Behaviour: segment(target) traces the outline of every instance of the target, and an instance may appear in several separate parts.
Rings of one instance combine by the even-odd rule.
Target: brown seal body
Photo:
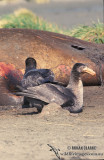
[[[37,68],[45,68],[50,69],[54,72],[56,81],[62,82],[65,85],[67,85],[69,80],[70,72],[72,68],[75,63],[82,63],[86,64],[96,72],[96,75],[94,76],[87,75],[87,74],[83,76],[83,81],[85,85],[98,85],[102,83],[104,78],[104,56],[103,58],[104,52],[104,44],[100,45],[88,42],[71,37],[55,33],[45,31],[26,29],[0,29],[0,61],[1,63],[5,63],[7,65],[14,65],[16,72],[19,71],[23,73],[24,73],[25,65],[25,59],[28,57],[32,57],[36,59],[37,63]],[[2,77],[5,77],[5,72],[4,75],[1,74]],[[3,72],[3,68],[2,71],[0,72]],[[21,79],[20,77],[19,82]],[[12,91],[11,89],[8,90]]]

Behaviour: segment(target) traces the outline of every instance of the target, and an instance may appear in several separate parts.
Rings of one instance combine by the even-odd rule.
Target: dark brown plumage
[[[25,89],[29,87],[32,87],[40,85],[47,82],[54,82],[54,73],[49,69],[37,69],[36,66],[37,68],[36,60],[33,58],[30,57],[26,59],[25,64],[26,66],[25,73],[21,82],[22,87],[26,88]]]

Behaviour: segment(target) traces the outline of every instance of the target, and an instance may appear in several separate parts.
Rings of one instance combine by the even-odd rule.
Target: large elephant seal
[[[0,94],[2,95],[2,94],[10,97],[13,89],[15,88],[15,85],[19,83],[24,73],[25,65],[25,61],[27,57],[34,57],[37,62],[37,68],[40,68],[51,69],[55,75],[55,80],[61,82],[65,85],[67,85],[69,80],[70,72],[72,68],[73,65],[78,62],[86,64],[97,73],[95,74],[97,75],[93,76],[87,75],[82,77],[85,85],[98,85],[102,83],[104,78],[104,57],[103,59],[104,51],[104,44],[100,45],[88,42],[71,37],[55,33],[45,31],[26,29],[0,29],[0,74],[1,78],[0,81],[0,85],[4,88]],[[5,103],[0,99],[0,100],[0,105]],[[5,101],[6,105],[8,101]],[[13,100],[15,101],[15,97]],[[18,104],[18,100],[16,103]],[[9,88],[8,86],[9,83]],[[11,93],[9,94],[6,93]]]
[[[84,77],[83,79],[84,83],[96,85],[101,83],[101,75],[100,75],[103,69],[101,69],[103,66],[104,60],[103,56],[104,52],[104,44],[100,45],[87,42],[71,37],[55,33],[48,32],[44,31],[27,29],[0,29],[0,60],[1,62],[5,62],[7,64],[13,64],[17,70],[18,69],[23,70],[25,67],[25,59],[28,57],[32,57],[36,59],[38,68],[44,68],[51,69],[54,73],[56,76],[57,81],[61,81],[65,84],[69,83],[68,82],[69,77],[71,69],[74,63],[78,62],[83,63],[85,63],[97,72],[97,76],[95,77],[88,77],[90,78]]]

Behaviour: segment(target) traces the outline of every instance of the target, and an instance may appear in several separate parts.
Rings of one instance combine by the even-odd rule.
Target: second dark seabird
[[[26,99],[29,103],[30,104],[38,109],[38,107],[42,109],[44,105],[54,102],[60,105],[61,105],[61,107],[68,110],[72,113],[78,113],[82,111],[83,103],[83,86],[81,78],[81,75],[84,73],[88,73],[92,75],[93,77],[96,73],[93,70],[89,68],[85,65],[81,63],[76,63],[73,67],[72,69],[69,83],[67,87],[62,86],[50,83],[46,83],[38,86],[32,87],[28,87],[27,89],[20,87],[21,89],[21,91],[16,93],[16,95],[22,96],[26,96]]]
[[[36,69],[37,65],[36,60],[34,58],[28,57],[30,58],[27,58],[25,62],[26,68],[25,73],[21,82],[22,87],[26,88],[25,89],[29,87],[32,87],[37,86],[44,83],[49,82],[53,82],[54,80],[54,73],[49,69]]]
[[[27,87],[32,87],[40,85],[46,83],[50,83],[50,82],[55,84],[59,83],[55,81],[54,74],[50,69],[37,69],[37,63],[35,59],[31,57],[28,57],[25,61],[25,67],[26,65],[25,73],[21,82],[21,86],[25,89],[29,88]],[[32,107],[33,105],[30,103],[29,102],[25,96],[24,99],[23,103],[22,108],[27,108],[28,106]],[[40,109],[38,105],[38,110],[40,113],[41,109],[41,107]]]

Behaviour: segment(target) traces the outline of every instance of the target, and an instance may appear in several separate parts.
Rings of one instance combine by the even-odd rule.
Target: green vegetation
[[[84,40],[97,43],[104,43],[104,25],[102,23],[98,22],[97,24],[93,24],[92,26],[81,26],[75,27],[75,28],[71,30],[63,29],[54,24],[52,24],[48,22],[42,18],[37,16],[33,13],[30,11],[26,9],[22,9],[15,11],[13,14],[7,15],[0,18],[0,28],[26,28],[44,30],[59,33],[71,36]]]
[[[55,32],[59,32],[64,34],[64,32],[56,25],[49,23],[42,18],[37,16],[30,11],[29,11],[26,9],[20,9],[16,11],[12,14],[1,17],[0,22],[0,28],[26,28],[43,30]]]
[[[84,40],[91,42],[100,43],[104,43],[104,24],[99,22],[96,24],[91,25],[93,26],[80,26],[73,29],[70,33],[71,36]]]

